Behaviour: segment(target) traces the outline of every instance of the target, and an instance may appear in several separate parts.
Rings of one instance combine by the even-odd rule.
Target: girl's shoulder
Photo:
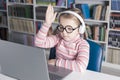
[[[77,44],[81,45],[85,45],[89,46],[89,44],[86,39],[80,38],[79,40],[78,38]]]

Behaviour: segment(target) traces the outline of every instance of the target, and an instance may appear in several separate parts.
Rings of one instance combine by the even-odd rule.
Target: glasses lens
[[[56,28],[61,32],[63,32],[64,29],[62,25],[60,25]]]
[[[73,30],[72,26],[66,26],[66,31],[69,33],[73,32]]]

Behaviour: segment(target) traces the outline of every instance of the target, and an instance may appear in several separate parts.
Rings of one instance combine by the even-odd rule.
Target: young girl
[[[79,9],[67,10],[62,12],[58,14],[58,18],[59,24],[57,27],[57,29],[59,33],[55,35],[50,35],[48,36],[47,34],[50,27],[54,21],[57,13],[54,13],[54,11],[53,6],[49,5],[48,6],[46,13],[46,17],[45,21],[43,25],[37,34],[35,38],[35,45],[39,47],[46,48],[51,48],[55,46],[56,48],[56,59],[49,60],[48,62],[49,64],[57,66],[66,68],[74,71],[78,71],[82,72],[86,70],[88,64],[89,58],[89,45],[80,35],[84,33],[85,29],[85,24],[82,17],[81,11]]]

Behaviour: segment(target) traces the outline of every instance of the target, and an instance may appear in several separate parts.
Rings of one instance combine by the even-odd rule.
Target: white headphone
[[[62,11],[64,12],[60,12],[57,17],[59,21],[59,19],[60,15],[64,13],[68,13],[73,15],[78,18],[81,23],[82,23],[82,26],[81,24],[79,30],[80,34],[83,34],[85,32],[86,28],[85,27],[85,23],[82,17],[76,13],[72,11]]]

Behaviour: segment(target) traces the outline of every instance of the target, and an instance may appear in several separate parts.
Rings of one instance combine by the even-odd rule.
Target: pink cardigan
[[[86,69],[88,64],[89,58],[89,45],[86,40],[85,40],[78,35],[75,39],[70,41],[70,42],[63,40],[59,35],[55,35],[47,36],[47,35],[49,28],[50,27],[47,27],[44,23],[43,25],[37,34],[35,38],[35,45],[38,47],[46,48],[50,48],[56,46],[56,66],[58,66],[73,70],[74,71],[84,72]]]

